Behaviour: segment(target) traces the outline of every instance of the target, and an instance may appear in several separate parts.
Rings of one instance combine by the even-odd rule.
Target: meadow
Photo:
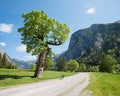
[[[33,76],[34,72],[33,70],[26,70],[10,69],[0,69],[0,88],[4,88],[8,86],[10,86],[24,84],[36,82],[40,82],[44,80],[55,79],[55,78],[59,78],[64,74],[66,76],[68,76],[76,74],[75,72],[65,72],[49,71],[44,71],[43,74],[43,78],[39,79],[41,78],[30,78]],[[97,72],[98,73],[93,72],[93,74],[91,71],[90,76],[90,83],[87,87],[86,90],[88,90],[92,91],[92,95],[90,96],[120,96],[120,75],[118,74],[105,73],[101,73]]]
[[[11,69],[0,69],[0,87],[11,86],[16,85],[29,83],[43,81],[43,80],[47,80],[52,79],[59,78],[64,74],[66,78],[66,76],[70,76],[76,74],[75,72],[64,72],[50,71],[44,71],[43,74],[43,78],[39,79],[41,78],[30,78],[33,76],[34,72],[33,70],[25,70]]]
[[[120,74],[116,74],[106,73],[91,73],[90,83],[87,88],[87,90],[93,91],[92,92],[92,96],[120,96]]]

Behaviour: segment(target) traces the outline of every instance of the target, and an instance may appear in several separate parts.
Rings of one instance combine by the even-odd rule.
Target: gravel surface
[[[81,96],[83,90],[89,83],[89,74],[87,73],[78,73],[78,74],[71,76],[57,79],[53,80],[49,80],[41,82],[29,84],[19,85],[21,86],[16,86],[5,89],[0,89],[0,96]]]

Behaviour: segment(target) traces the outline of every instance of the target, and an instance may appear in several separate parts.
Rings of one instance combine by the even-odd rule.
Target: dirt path
[[[87,73],[80,73],[78,74],[77,74],[73,76],[66,77],[62,79],[50,80],[37,83],[27,84],[14,87],[6,89],[1,89],[0,92],[0,96],[82,96],[80,95],[82,91],[89,83],[89,74]]]

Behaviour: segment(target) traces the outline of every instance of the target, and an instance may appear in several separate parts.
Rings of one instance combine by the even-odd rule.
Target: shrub
[[[120,74],[120,64],[118,64],[114,66],[114,69],[115,73],[116,73]]]
[[[78,66],[79,66],[78,62],[75,61],[77,60],[71,60],[67,62],[66,67],[67,70],[73,72],[74,71],[78,71]]]
[[[89,69],[88,67],[87,71],[92,72],[98,72],[99,70],[98,66],[89,66]]]
[[[87,71],[87,67],[86,64],[82,63],[83,64],[79,64],[79,68],[78,71],[81,72],[86,72]]]
[[[105,55],[107,56],[104,56],[102,60],[100,62],[99,71],[102,72],[107,72],[112,73],[113,71],[113,65],[117,64],[116,63],[116,59],[114,58],[110,55]]]

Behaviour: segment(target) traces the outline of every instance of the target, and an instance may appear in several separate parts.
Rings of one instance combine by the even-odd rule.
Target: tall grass
[[[0,87],[7,86],[17,85],[22,84],[30,83],[34,82],[38,82],[44,80],[52,79],[59,78],[64,74],[65,76],[69,76],[74,74],[76,73],[66,72],[61,72],[51,71],[47,71],[43,72],[43,78],[42,79],[38,78],[30,78],[33,76],[34,72],[33,70],[24,70],[10,69],[0,69]]]
[[[120,96],[120,75],[118,74],[103,73],[91,73],[91,77],[89,87],[88,85],[87,89],[92,91],[92,96]]]

